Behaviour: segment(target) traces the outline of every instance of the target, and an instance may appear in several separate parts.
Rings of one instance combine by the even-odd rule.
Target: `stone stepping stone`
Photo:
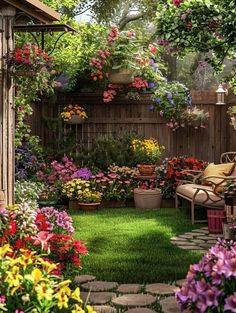
[[[202,248],[208,249],[211,248],[211,245],[206,243],[202,244],[200,244],[198,245]]]
[[[199,250],[199,246],[197,246],[192,243],[192,245],[186,246],[181,246],[183,245],[179,246],[178,247],[185,250]]]
[[[188,239],[184,239],[179,237],[173,237],[169,240],[174,241],[183,240],[183,241]]]
[[[129,295],[124,295],[116,298],[112,300],[112,303],[117,306],[124,307],[142,307],[149,306],[155,303],[157,299],[154,296],[145,294],[127,294]]]
[[[205,243],[205,241],[200,239],[195,239],[192,241],[194,244]]]
[[[203,254],[207,253],[207,250],[204,250],[200,249],[198,250],[191,250],[194,252]]]
[[[74,277],[74,282],[78,284],[87,283],[85,282],[93,281],[97,278],[96,277],[91,275],[79,275]]]
[[[177,280],[175,284],[176,284],[176,286],[182,287],[187,281],[187,279],[179,279],[181,280]]]
[[[101,305],[97,306],[95,306],[97,305],[93,306],[94,311],[98,313],[117,313],[117,310],[114,308],[110,306]]]
[[[180,289],[179,288],[173,285],[166,284],[160,283],[156,283],[154,284],[150,284],[146,285],[146,292],[149,293],[156,295],[174,295],[176,290]]]
[[[123,312],[126,313],[155,313],[157,312],[147,308],[134,308],[136,309],[131,309],[127,311]]]
[[[192,233],[193,237],[198,237],[201,233],[198,232],[192,232],[191,235]],[[204,233],[202,233],[202,234],[206,234]]]
[[[204,236],[199,236],[198,239],[205,240],[209,240],[211,238],[208,236],[202,235]]]
[[[140,292],[141,288],[142,290],[142,285],[138,284],[122,284],[118,287],[117,292],[121,293],[125,293],[130,294],[130,293],[134,294]]]
[[[206,234],[209,233],[207,228],[207,230],[205,229],[194,229],[193,231],[197,233],[202,233]]]
[[[110,301],[116,297],[116,294],[111,292],[82,292],[80,293],[82,301],[84,302],[88,299],[88,303],[92,305],[102,305],[112,302]]]
[[[207,230],[209,230],[208,227],[203,227],[200,229],[205,230],[209,231]]]
[[[174,296],[173,296],[166,298],[160,301],[160,304],[163,312],[166,313],[180,313],[181,311],[179,306]]]
[[[209,234],[209,237],[216,238],[214,239],[223,238],[222,234]]]
[[[192,246],[195,244],[193,242],[187,241],[186,242],[180,241],[176,241],[172,243],[179,246]]]
[[[192,239],[194,237],[190,235],[188,235],[182,234],[184,235],[179,235],[180,238],[188,239]]]
[[[81,288],[85,290],[89,290],[98,292],[98,291],[102,292],[103,291],[107,291],[116,289],[118,287],[118,283],[114,282],[100,281],[91,281],[93,282],[88,282],[84,284],[81,285]]]
[[[205,243],[212,245],[216,244],[217,240],[209,240]]]

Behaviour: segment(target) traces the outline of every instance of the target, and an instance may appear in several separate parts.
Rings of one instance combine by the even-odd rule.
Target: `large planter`
[[[100,203],[79,203],[79,206],[82,211],[92,211],[97,210],[98,206],[99,208]]]
[[[119,69],[121,70],[112,70],[109,74],[108,79],[111,84],[127,85],[132,83],[133,81],[133,76],[132,71],[127,70],[123,69]]]
[[[73,125],[83,124],[85,120],[85,119],[82,118],[77,115],[72,115],[71,119],[70,119],[67,121],[65,122],[68,124],[75,124]]]
[[[141,164],[137,166],[140,174],[142,176],[151,176],[153,175],[155,171],[156,165],[150,164],[152,165],[148,164],[150,165],[145,164]]]
[[[139,188],[135,188],[134,191],[134,198],[135,206],[136,208],[145,209],[156,209],[161,207],[161,204],[162,194],[160,189],[150,189],[146,190]]]

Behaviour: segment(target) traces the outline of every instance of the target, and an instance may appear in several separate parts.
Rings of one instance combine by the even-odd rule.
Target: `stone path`
[[[187,232],[183,234],[176,237],[172,237],[171,239],[171,243],[177,246],[182,249],[205,254],[216,242],[218,238],[223,238],[223,234],[210,234],[207,227],[204,227],[199,229],[195,229],[191,232]]]
[[[94,309],[97,313],[152,313],[161,312],[168,313],[169,311],[161,310],[160,302],[164,299],[166,300],[162,306],[168,308],[167,304],[169,297],[171,302],[170,306],[171,308],[175,307],[177,313],[179,309],[174,297],[175,291],[180,289],[178,286],[182,286],[184,280],[180,280],[176,282],[176,285],[164,284],[160,283],[143,285],[139,284],[119,284],[115,282],[97,281],[95,277],[91,275],[79,275],[81,276],[76,276],[74,280],[76,284],[80,286],[82,300],[87,303],[93,305]],[[175,306],[172,305],[175,300]],[[168,299],[164,297],[169,296]]]
[[[92,305],[97,313],[153,313],[157,312],[168,313],[179,313],[180,309],[174,296],[175,292],[181,288],[186,281],[185,279],[177,280],[175,285],[158,283],[145,285],[137,284],[118,284],[117,282],[97,281],[95,276],[89,275],[81,275],[76,277],[75,278],[75,283],[80,286],[82,299]],[[172,244],[176,245],[180,248],[191,251],[205,253],[210,247],[214,245],[219,237],[222,238],[222,235],[209,234],[207,227],[204,227],[199,229],[195,229],[191,232],[187,232],[184,234],[171,238]]]

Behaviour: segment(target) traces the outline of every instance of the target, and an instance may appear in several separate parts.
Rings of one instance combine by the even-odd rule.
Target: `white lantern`
[[[218,89],[216,91],[217,97],[217,101],[216,105],[225,105],[225,95],[227,92],[223,87],[221,83],[218,87]]]

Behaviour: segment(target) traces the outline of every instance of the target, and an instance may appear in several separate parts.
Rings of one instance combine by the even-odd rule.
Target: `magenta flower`
[[[236,312],[236,292],[234,292],[234,294],[229,296],[229,297],[225,299],[224,311]]]

